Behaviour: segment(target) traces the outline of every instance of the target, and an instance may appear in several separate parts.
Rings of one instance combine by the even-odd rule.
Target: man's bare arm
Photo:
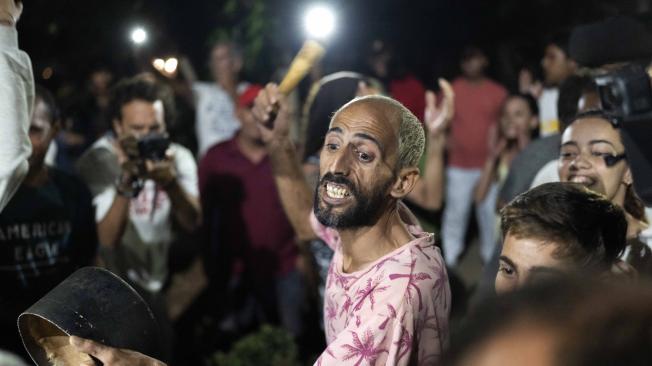
[[[309,216],[313,206],[313,198],[311,190],[303,174],[294,145],[289,137],[289,128],[288,107],[284,96],[278,92],[276,84],[269,84],[260,93],[256,99],[253,111],[254,115],[259,123],[259,128],[263,140],[266,144],[272,165],[275,181],[284,210],[298,237],[302,241],[312,239],[316,236],[310,225]],[[278,111],[272,127],[267,124],[274,109],[278,106]]]
[[[440,140],[429,138],[427,143],[425,167],[420,179],[417,182],[412,192],[408,195],[408,199],[413,202],[426,209],[435,211],[440,210],[443,204],[444,178],[444,146],[445,142],[440,142]]]
[[[98,224],[98,238],[101,245],[108,248],[114,248],[119,245],[121,239],[124,233],[128,219],[130,199],[117,193],[109,210],[102,220]]]

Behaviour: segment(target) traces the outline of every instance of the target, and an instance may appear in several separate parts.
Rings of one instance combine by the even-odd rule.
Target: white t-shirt
[[[107,267],[121,276],[125,276],[145,289],[154,292],[161,290],[167,275],[167,258],[169,246],[174,238],[172,228],[173,215],[171,202],[166,192],[151,180],[147,180],[141,193],[130,201],[129,219],[120,244],[107,259]],[[96,209],[96,221],[100,222],[107,214],[116,196],[115,182],[120,171],[111,137],[107,135],[98,140],[79,161],[80,173],[88,183],[94,197],[93,202]],[[180,186],[185,192],[193,197],[199,197],[198,189],[197,166],[191,152],[183,146],[173,143],[171,147]],[[95,166],[96,172],[87,168]]]
[[[203,156],[208,149],[214,145],[227,140],[234,136],[235,132],[240,128],[240,124],[235,115],[235,103],[226,91],[215,82],[195,82],[192,87],[196,102],[196,124],[195,126],[198,144],[198,153],[199,157]],[[247,88],[249,84],[243,82],[238,84],[237,91],[238,94],[242,93]]]
[[[545,88],[538,100],[540,125],[539,127],[540,137],[548,136],[559,132],[559,124],[557,107],[557,103],[559,95],[559,88]]]
[[[559,182],[560,178],[558,172],[558,160],[556,159],[547,163],[539,170],[534,179],[530,187],[530,189],[546,183]]]

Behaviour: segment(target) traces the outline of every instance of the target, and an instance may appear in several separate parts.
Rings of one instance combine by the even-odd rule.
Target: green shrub
[[[259,331],[246,336],[236,342],[232,348],[228,353],[218,352],[214,355],[210,361],[210,365],[221,366],[298,366],[297,353],[297,348],[291,335],[285,330],[267,325],[263,325]]]

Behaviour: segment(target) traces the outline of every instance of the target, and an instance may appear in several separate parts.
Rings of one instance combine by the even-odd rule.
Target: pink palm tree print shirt
[[[342,273],[342,255],[339,236],[336,230],[322,226],[312,214],[311,221],[315,231],[335,252],[329,270],[324,299],[324,322],[328,346],[314,365],[437,365],[448,337],[448,321],[450,309],[450,290],[445,265],[439,250],[434,244],[434,234],[424,233],[414,221],[406,222],[410,231],[416,239],[382,257],[363,270],[352,273]],[[413,217],[407,208],[401,204],[402,217]]]

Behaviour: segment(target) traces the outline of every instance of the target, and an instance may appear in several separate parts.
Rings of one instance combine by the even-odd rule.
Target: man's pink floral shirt
[[[410,231],[416,239],[379,259],[364,270],[352,273],[342,273],[342,255],[339,236],[336,230],[324,227],[311,215],[312,228],[335,252],[329,271],[324,298],[324,322],[328,346],[317,361],[315,365],[437,365],[448,338],[448,323],[450,308],[450,290],[445,266],[439,249],[434,244],[434,234],[424,233],[414,222],[407,223]],[[408,212],[401,212],[405,218],[411,216]],[[401,210],[408,210],[401,204]]]

